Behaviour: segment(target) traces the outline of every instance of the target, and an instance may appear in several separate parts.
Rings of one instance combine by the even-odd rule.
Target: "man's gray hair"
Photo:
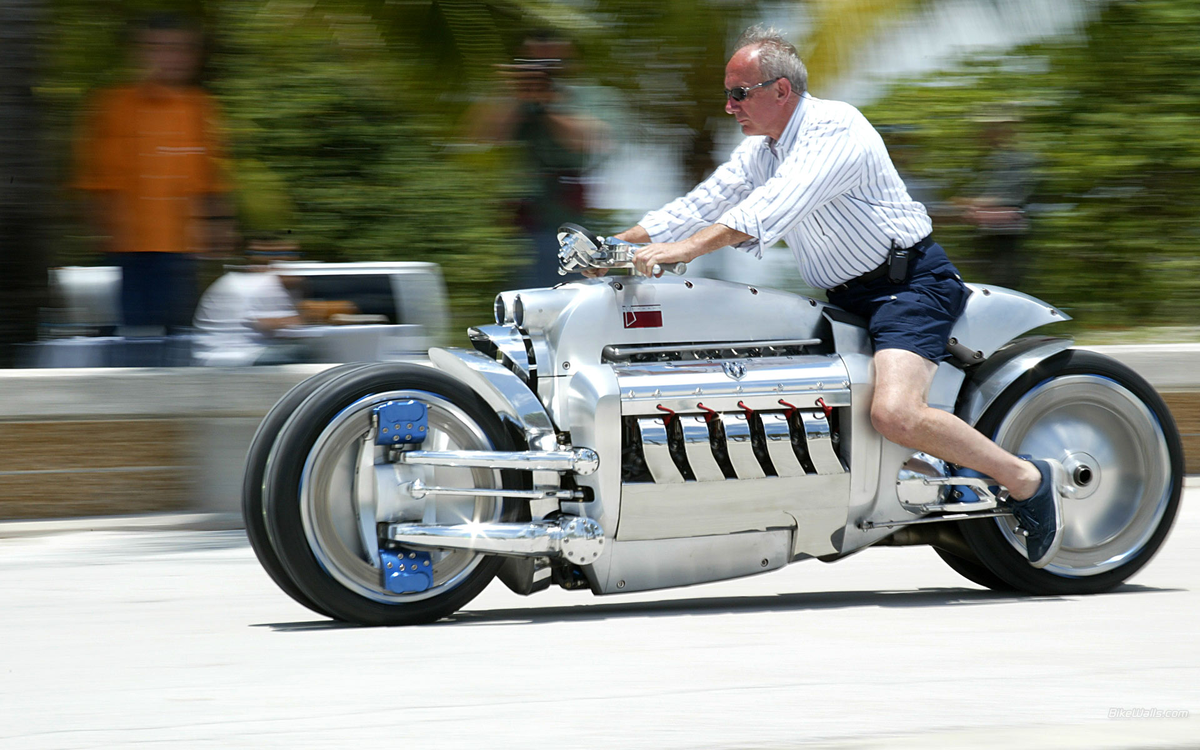
[[[807,71],[795,48],[777,29],[756,24],[746,29],[735,42],[734,51],[753,46],[759,48],[758,61],[765,80],[777,78],[787,78],[796,92],[802,94],[807,90]]]

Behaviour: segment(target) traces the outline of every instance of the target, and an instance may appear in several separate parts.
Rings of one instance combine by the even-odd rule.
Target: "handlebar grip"
[[[687,268],[687,264],[682,262],[677,263],[659,264],[655,264],[652,269],[652,276],[656,278],[660,277],[665,273],[669,273],[675,275],[684,275]]]

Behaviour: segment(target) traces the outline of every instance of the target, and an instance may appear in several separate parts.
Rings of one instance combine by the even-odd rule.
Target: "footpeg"
[[[994,493],[991,488],[998,484],[991,478],[980,476],[965,476],[935,477],[924,476],[917,478],[899,480],[898,484],[911,483],[932,487],[947,486],[956,486],[969,487],[981,500],[968,502],[923,504],[918,506],[924,512],[979,512],[997,508],[1000,501],[1007,496],[1007,489],[1001,488],[999,493]]]

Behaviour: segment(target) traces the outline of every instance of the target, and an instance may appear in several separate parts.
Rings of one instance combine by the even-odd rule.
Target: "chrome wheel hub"
[[[465,494],[417,499],[397,491],[402,479],[420,479],[431,484],[480,489],[500,487],[499,472],[491,469],[390,464],[380,459],[388,447],[375,446],[372,425],[373,407],[390,400],[418,399],[428,407],[429,432],[422,446],[430,450],[490,450],[494,447],[482,429],[455,404],[424,391],[394,391],[370,395],[344,408],[326,427],[311,448],[303,470],[300,497],[302,523],[309,546],[324,569],[344,587],[367,598],[391,604],[416,601],[435,596],[461,583],[478,565],[483,557],[470,551],[432,551],[432,585],[426,591],[399,594],[384,587],[378,544],[378,524],[405,520],[431,524],[458,524],[500,521],[503,503],[502,499]]]
[[[995,432],[996,443],[1015,453],[1060,460],[1066,470],[1068,487],[1063,497],[1064,535],[1063,548],[1046,570],[1064,576],[1091,576],[1113,569],[1138,553],[1148,542],[1166,511],[1171,489],[1169,453],[1165,435],[1155,415],[1135,394],[1113,379],[1097,375],[1069,375],[1048,380],[1032,389],[1014,405]],[[1012,518],[997,520],[1010,543],[1024,554],[1024,538],[1017,533]]]

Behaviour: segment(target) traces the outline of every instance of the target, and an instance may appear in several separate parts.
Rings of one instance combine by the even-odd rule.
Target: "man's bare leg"
[[[927,395],[937,367],[934,363],[915,353],[899,349],[883,349],[874,354],[875,383],[871,417],[876,430],[891,441],[976,471],[995,479],[1008,490],[1014,499],[1022,500],[1035,494],[1042,476],[1034,465],[1011,454],[953,414],[927,406]]]

